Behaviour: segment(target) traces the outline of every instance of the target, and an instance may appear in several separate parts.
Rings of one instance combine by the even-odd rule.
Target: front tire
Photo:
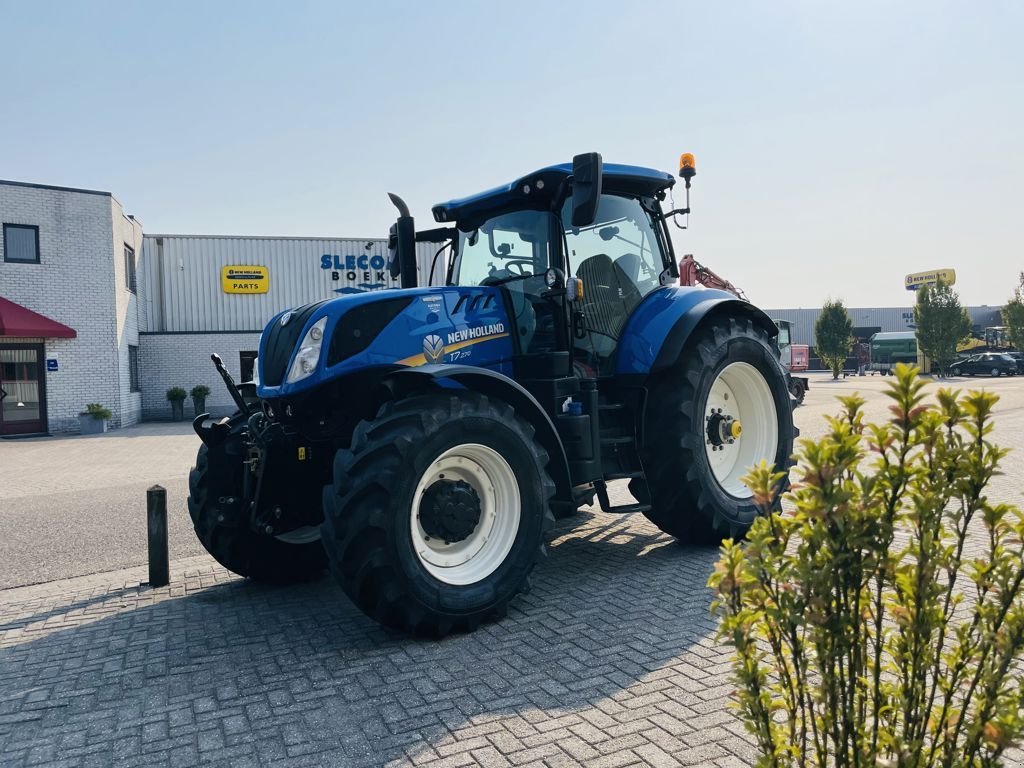
[[[221,565],[238,575],[262,582],[280,584],[308,581],[321,575],[326,566],[326,557],[316,529],[302,529],[276,537],[255,533],[234,509],[233,500],[243,498],[244,451],[227,449],[219,460],[211,462],[210,449],[204,444],[199,449],[195,466],[190,473],[188,508],[197,535],[204,547]],[[227,437],[228,441],[240,444],[241,440],[237,432]]]
[[[647,447],[643,453],[647,479],[631,481],[631,490],[638,500],[653,505],[645,514],[658,528],[685,543],[708,544],[745,535],[759,512],[751,493],[741,480],[751,466],[764,459],[777,468],[789,469],[795,433],[785,375],[775,358],[768,335],[745,318],[715,318],[694,334],[677,366],[657,379],[648,397]],[[779,496],[787,485],[785,481],[778,490]]]
[[[545,550],[545,533],[554,521],[548,505],[556,489],[546,470],[548,455],[534,438],[533,429],[508,405],[468,391],[420,395],[385,404],[375,418],[358,424],[350,448],[337,451],[333,484],[324,488],[323,538],[333,571],[347,596],[369,617],[398,630],[437,637],[475,629],[481,622],[503,617],[511,600],[527,587],[530,574]]]

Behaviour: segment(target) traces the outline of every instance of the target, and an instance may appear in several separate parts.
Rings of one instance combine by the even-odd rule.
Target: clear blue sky
[[[583,151],[598,150],[609,160],[673,169],[681,150],[697,154],[691,231],[674,233],[678,253],[691,252],[766,307],[816,306],[831,295],[853,306],[894,306],[913,300],[901,287],[905,272],[953,266],[964,302],[1002,304],[1024,266],[1024,148],[1024,4],[1017,2],[771,2],[516,2],[128,3],[2,2],[3,50],[0,178],[111,190],[150,232],[343,236],[382,236],[394,215],[385,192],[403,194],[424,227],[433,202],[474,192]]]

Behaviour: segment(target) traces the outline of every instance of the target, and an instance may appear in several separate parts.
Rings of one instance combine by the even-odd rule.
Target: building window
[[[138,361],[138,346],[130,345],[128,347],[129,362],[130,388],[130,392],[141,392]]]
[[[39,231],[37,226],[26,225],[4,224],[3,229],[4,253],[4,261],[18,263],[39,263]]]
[[[124,248],[125,268],[125,273],[126,287],[130,292],[135,293],[137,288],[136,277],[136,261],[134,249],[125,244]]]
[[[258,353],[255,351],[240,351],[239,355],[240,359],[240,382],[249,382],[253,380],[254,368],[255,363]]]

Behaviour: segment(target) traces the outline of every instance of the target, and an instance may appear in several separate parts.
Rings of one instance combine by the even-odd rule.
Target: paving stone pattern
[[[529,594],[518,601],[507,619],[470,635],[429,642],[393,635],[362,616],[328,578],[302,587],[270,588],[241,581],[203,557],[176,562],[170,588],[142,588],[143,568],[89,577],[4,591],[0,624],[0,765],[125,765],[260,764],[370,766],[389,764],[508,766],[737,765],[754,758],[738,721],[726,709],[731,686],[727,651],[716,643],[704,583],[715,552],[682,548],[636,519],[594,514],[573,531],[560,530]]]
[[[361,616],[329,578],[299,587],[273,588],[244,582],[201,555],[173,563],[171,586],[155,590],[140,586],[146,570],[137,568],[0,591],[0,765],[134,766],[151,765],[423,766],[433,768],[464,766],[712,766],[723,768],[752,765],[757,754],[731,707],[729,649],[717,643],[705,584],[717,552],[678,546],[641,518],[586,513],[561,524],[553,535],[550,557],[537,569],[531,593],[516,601],[507,619],[471,634],[434,642],[394,635]],[[1018,501],[1023,457],[1013,453],[992,495]],[[1010,400],[997,436],[1005,444],[1021,443],[1023,410]],[[820,408],[831,410],[831,400],[819,393],[800,417],[805,435],[821,433],[815,417]],[[885,402],[872,397],[872,416],[884,413]],[[1019,751],[1006,764],[1024,765]]]

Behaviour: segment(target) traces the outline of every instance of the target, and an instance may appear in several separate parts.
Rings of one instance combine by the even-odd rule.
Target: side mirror
[[[595,221],[599,202],[602,190],[603,164],[601,155],[595,152],[577,155],[573,158],[572,218],[570,223],[574,227],[583,227],[591,225]]]

